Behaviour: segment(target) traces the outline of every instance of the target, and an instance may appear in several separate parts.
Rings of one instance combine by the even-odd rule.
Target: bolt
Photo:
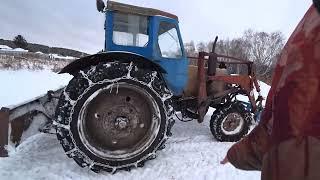
[[[99,119],[100,117],[101,116],[97,113],[94,114],[94,115],[96,119]]]
[[[145,125],[143,123],[139,125],[141,127],[139,128],[144,128]]]

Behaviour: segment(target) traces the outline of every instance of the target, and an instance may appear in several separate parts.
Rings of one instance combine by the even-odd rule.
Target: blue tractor
[[[87,167],[96,172],[103,170],[113,173],[122,169],[127,170],[133,167],[142,167],[146,161],[156,157],[156,151],[164,148],[165,141],[171,136],[171,129],[174,123],[174,115],[179,111],[178,119],[185,121],[189,119],[197,119],[201,123],[209,107],[216,108],[211,120],[210,127],[213,134],[218,141],[237,141],[248,132],[249,126],[252,120],[250,112],[239,102],[235,100],[236,95],[243,94],[248,96],[253,106],[252,111],[256,109],[252,91],[255,80],[251,62],[242,61],[235,58],[224,56],[248,65],[248,75],[242,76],[230,76],[224,73],[220,74],[218,64],[220,64],[220,70],[224,72],[223,63],[217,59],[222,56],[214,53],[214,47],[212,53],[200,52],[197,61],[197,66],[189,66],[191,59],[186,56],[178,24],[178,17],[169,13],[154,9],[140,7],[108,1],[107,5],[101,0],[97,0],[97,7],[98,11],[105,13],[105,48],[103,52],[76,60],[62,69],[60,73],[68,73],[74,76],[62,93],[56,109],[54,124],[57,131],[57,136],[68,156],[73,159],[82,167]],[[218,91],[217,86],[223,90]]]

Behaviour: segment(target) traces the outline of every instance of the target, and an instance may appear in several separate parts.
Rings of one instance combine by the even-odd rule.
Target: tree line
[[[256,69],[256,74],[259,79],[269,83],[271,82],[272,76],[275,66],[276,61],[279,57],[285,42],[284,34],[280,32],[271,32],[271,33],[255,31],[249,29],[243,32],[241,37],[230,39],[223,39],[218,41],[216,47],[216,53],[253,61]],[[195,43],[192,41],[184,44],[186,52],[188,56],[197,56],[199,52],[204,51],[211,52],[213,43],[213,41]],[[230,73],[244,73],[247,71],[247,67],[243,65],[229,65],[228,69]]]
[[[32,43],[29,43],[24,36],[19,34],[20,35],[16,35],[12,40],[5,40],[0,38],[0,45],[5,45],[12,48],[21,48],[29,51],[30,52],[41,52],[45,54],[58,54],[64,56],[81,57],[89,55],[89,54],[75,50],[64,48],[56,47],[52,47],[44,45]]]

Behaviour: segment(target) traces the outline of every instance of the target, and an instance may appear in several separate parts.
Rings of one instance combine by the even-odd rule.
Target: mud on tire
[[[139,68],[135,63],[122,63],[115,61],[116,62],[101,63],[78,73],[69,83],[61,95],[56,111],[55,124],[57,132],[57,137],[69,158],[73,158],[81,167],[89,167],[92,171],[97,172],[104,170],[108,172],[114,173],[118,170],[129,170],[133,167],[142,167],[146,161],[156,157],[156,150],[164,148],[164,143],[171,134],[170,130],[174,122],[172,117],[173,111],[171,104],[171,93],[167,88],[160,74],[153,70]],[[104,114],[104,111],[111,114],[119,111],[110,112],[98,106],[100,102],[113,107],[108,101],[99,101],[104,95],[110,97],[108,93],[121,96],[122,90],[126,88],[137,92],[136,99],[144,99],[138,97],[146,97],[147,101],[142,101],[140,105],[136,105],[137,110],[131,104],[132,110],[129,108],[124,108],[119,115],[112,116],[118,121],[113,127],[108,120],[109,114]],[[146,117],[146,125],[155,132],[150,133],[148,128],[138,136],[147,139],[145,145],[137,139],[137,144],[130,145],[129,150],[130,154],[122,153],[121,148],[126,149],[125,144],[122,140],[133,135],[135,129],[126,130],[125,128],[138,128],[137,124],[133,125],[137,120],[131,122],[130,118],[139,119],[139,106],[143,106],[149,110],[147,106],[143,105],[143,102],[147,102],[152,104],[154,108],[150,110],[150,114],[143,114],[147,117],[152,116],[150,123]],[[110,130],[110,134],[103,134],[104,131],[100,130],[100,141],[95,138],[99,131],[99,126]],[[97,101],[97,106],[100,111],[90,116],[92,110],[91,106]],[[102,141],[110,136],[114,136],[116,140],[105,140],[113,143],[105,143]],[[117,137],[117,132],[124,132],[122,139]],[[96,119],[92,124],[91,119],[102,118],[103,124]],[[135,153],[134,149],[136,146],[141,149]],[[115,103],[114,107],[121,106],[121,103]],[[130,101],[130,97],[126,97],[124,101]],[[103,147],[112,147],[110,150]],[[96,127],[98,130],[91,130]],[[128,118],[123,116],[129,116]]]
[[[244,136],[248,133],[251,123],[253,120],[251,113],[247,111],[242,103],[238,101],[236,101],[231,104],[227,104],[221,107],[216,109],[216,110],[211,117],[210,124],[210,128],[211,132],[216,139],[221,142],[236,142],[238,141]]]

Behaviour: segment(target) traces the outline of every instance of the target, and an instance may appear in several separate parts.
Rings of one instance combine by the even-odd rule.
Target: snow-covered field
[[[10,107],[39,96],[43,94],[47,93],[48,90],[53,90],[57,89],[66,85],[71,78],[71,76],[67,74],[60,75],[53,72],[49,70],[36,71],[22,70],[15,71],[7,70],[0,70],[0,80],[1,84],[0,93],[0,107]]]
[[[21,48],[15,48],[13,49],[5,45],[0,45],[0,51],[4,51],[17,52],[27,52],[29,51]]]
[[[210,110],[205,118],[205,122],[201,124],[194,122],[183,123],[177,120],[173,130],[173,135],[167,143],[166,148],[158,153],[158,157],[154,160],[147,162],[144,167],[131,170],[131,172],[121,171],[113,175],[106,173],[96,174],[87,169],[80,168],[72,159],[68,159],[59,143],[54,135],[43,134],[39,133],[27,139],[16,149],[10,151],[10,157],[0,159],[0,180],[40,180],[44,179],[55,180],[63,179],[72,180],[88,180],[92,179],[99,180],[114,179],[118,180],[127,179],[150,179],[154,180],[171,179],[201,179],[224,180],[256,180],[260,179],[260,172],[241,171],[236,169],[229,164],[225,165],[221,165],[220,163],[232,143],[224,143],[216,142],[209,129],[209,120],[213,110]],[[66,75],[57,75],[51,72],[47,71],[30,72],[26,71],[0,71],[0,81],[4,86],[0,90],[0,106],[16,104],[38,96],[50,89],[55,89],[66,84],[71,77]],[[264,97],[270,88],[263,84],[263,95]]]

